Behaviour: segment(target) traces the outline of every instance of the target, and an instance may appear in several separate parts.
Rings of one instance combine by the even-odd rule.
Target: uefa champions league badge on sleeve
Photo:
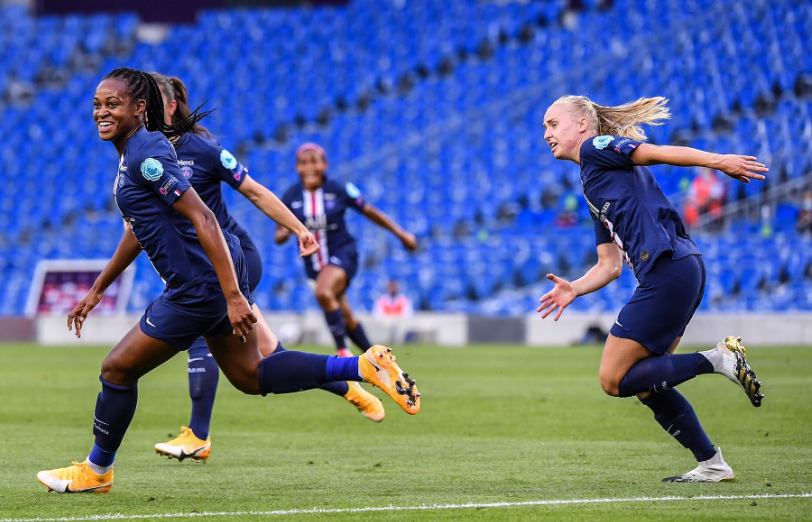
[[[345,187],[347,195],[351,198],[356,199],[360,197],[361,193],[359,189],[352,183],[348,182]]]
[[[163,171],[163,167],[161,163],[157,160],[153,158],[147,158],[141,165],[140,169],[142,173],[143,177],[150,181],[156,181],[162,177]]]
[[[602,136],[598,136],[593,139],[593,145],[595,148],[600,150],[605,148],[612,140],[614,138],[611,136],[606,135]]]
[[[220,159],[223,166],[227,169],[232,171],[236,167],[238,163],[235,157],[228,151],[223,149],[220,154]]]

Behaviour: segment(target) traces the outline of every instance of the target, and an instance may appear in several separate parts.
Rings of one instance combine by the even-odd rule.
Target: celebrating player
[[[105,358],[101,370],[102,392],[98,395],[94,417],[95,444],[86,461],[63,468],[39,472],[36,478],[50,489],[59,492],[108,492],[113,484],[113,466],[116,453],[136,410],[138,378],[192,345],[203,334],[217,364],[236,388],[247,394],[287,393],[317,388],[329,382],[365,380],[384,389],[407,413],[416,414],[421,406],[415,382],[400,371],[388,348],[375,345],[363,357],[347,358],[291,351],[278,352],[263,358],[258,348],[257,320],[251,308],[247,268],[238,238],[221,230],[215,215],[202,201],[179,168],[175,151],[168,138],[183,138],[203,116],[196,111],[176,124],[166,125],[162,95],[154,78],[141,71],[123,68],[110,72],[95,90],[93,115],[101,138],[114,144],[120,158],[114,189],[116,202],[128,226],[113,256],[88,293],[68,315],[68,329],[75,327],[78,337],[89,312],[99,303],[105,290],[144,249],[167,286],[163,293],[148,306],[139,324],[133,327]]]
[[[296,168],[301,180],[285,192],[282,200],[305,226],[313,232],[320,247],[319,251],[308,258],[304,258],[305,268],[309,279],[315,282],[314,294],[324,313],[339,355],[347,356],[351,355],[345,344],[345,335],[349,335],[354,344],[365,351],[371,346],[359,321],[354,317],[345,293],[357,270],[358,257],[355,239],[348,232],[344,217],[346,209],[350,207],[358,211],[375,223],[393,233],[408,251],[414,252],[417,248],[417,242],[414,235],[404,230],[383,212],[366,202],[358,188],[350,182],[344,185],[327,178],[325,173],[328,167],[326,154],[322,147],[313,143],[305,143],[296,150]],[[290,230],[277,224],[275,239],[278,244],[284,243],[290,237]]]
[[[248,171],[231,153],[212,140],[211,134],[202,126],[196,125],[183,140],[175,140],[175,146],[181,171],[203,201],[214,213],[222,229],[238,237],[246,262],[250,292],[257,287],[262,276],[262,261],[258,250],[250,236],[229,213],[222,195],[221,186],[223,181],[247,198],[270,218],[295,233],[298,238],[301,256],[308,256],[318,251],[318,245],[311,234],[272,192],[249,176]],[[189,427],[181,427],[181,433],[177,438],[155,446],[156,451],[171,458],[206,460],[211,453],[210,425],[220,372],[204,340],[200,336],[188,350],[188,378],[192,409]],[[152,73],[161,90],[164,106],[164,114],[167,125],[177,124],[191,114],[185,84],[178,78]],[[355,382],[326,383],[322,388],[347,399],[366,417],[377,422],[384,420],[385,411],[380,400]],[[284,350],[255,303],[251,308],[257,319],[256,325],[259,349],[263,356]]]
[[[674,354],[682,336],[704,295],[705,267],[699,250],[687,234],[682,221],[646,166],[660,164],[713,167],[742,182],[763,178],[768,169],[751,156],[715,154],[684,147],[647,144],[640,124],[658,125],[670,116],[664,98],[644,98],[616,107],[603,107],[582,96],[564,96],[552,104],[544,116],[545,138],[555,158],[579,163],[584,192],[594,223],[599,262],[581,278],[570,282],[548,273],[548,277],[556,286],[540,298],[542,319],[557,311],[555,321],[575,298],[599,290],[620,276],[623,261],[630,265],[639,283],[631,300],[621,310],[606,341],[600,367],[599,380],[606,394],[617,397],[635,396],[652,410],[658,423],[695,455],[699,467],[685,474],[663,479],[667,482],[707,482],[734,481],[734,473],[704,431],[691,405],[674,387],[700,374],[721,373],[742,387],[755,407],[761,405],[760,383],[747,361],[739,339],[730,336],[711,350],[696,353]]]

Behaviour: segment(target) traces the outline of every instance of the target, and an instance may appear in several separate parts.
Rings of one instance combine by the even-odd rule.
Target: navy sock
[[[619,384],[619,396],[628,397],[639,393],[648,392],[658,393],[665,389],[674,387],[701,374],[708,373],[713,373],[713,365],[699,352],[685,354],[654,356],[641,360],[632,366]]]
[[[644,399],[640,399],[642,403],[651,409],[657,422],[684,447],[691,450],[698,462],[708,460],[716,454],[716,450],[701,425],[690,403],[676,389],[668,389],[658,393],[653,393]]]
[[[188,426],[198,438],[205,441],[209,436],[210,426],[219,378],[219,368],[204,341],[201,337],[188,350],[188,369],[189,391],[192,402],[191,418]]]
[[[283,349],[281,352],[277,351],[263,359],[260,368],[260,390],[263,396],[269,393],[278,394],[295,392],[318,388],[330,380],[326,374],[326,366],[329,356],[296,351],[288,351]]]
[[[345,337],[346,333],[346,329],[342,314],[340,309],[337,309],[331,312],[324,312],[325,318],[336,345],[337,350],[346,348]]]
[[[363,351],[367,351],[372,345],[372,344],[368,339],[360,321],[354,329],[349,329],[347,333],[351,341],[358,347]]]
[[[348,393],[349,387],[346,381],[336,381],[334,382],[327,382],[321,385],[320,389],[330,392],[343,397]],[[288,351],[283,347],[280,341],[274,353],[274,354],[284,352]]]
[[[350,357],[330,356],[326,362],[326,371],[327,381],[360,381],[364,380],[359,375],[358,357]]]
[[[137,384],[130,386],[120,386],[108,382],[99,376],[102,386],[102,391],[98,394],[94,418],[93,432],[95,436],[95,444],[90,457],[91,462],[99,466],[108,466],[113,464],[116,452],[119,448],[135,412],[138,397]]]

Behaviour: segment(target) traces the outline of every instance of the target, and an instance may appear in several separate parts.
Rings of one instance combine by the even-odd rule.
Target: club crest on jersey
[[[593,139],[593,145],[595,148],[600,150],[605,148],[612,140],[614,138],[611,136],[606,135],[602,136],[598,136]]]
[[[232,171],[236,167],[238,163],[235,157],[228,151],[223,149],[220,154],[220,159],[223,166],[227,169]]]
[[[157,181],[162,176],[163,172],[163,167],[161,163],[157,160],[153,158],[147,158],[141,165],[140,169],[142,173],[143,177],[150,181]]]
[[[185,178],[191,178],[193,175],[193,171],[191,167],[187,166],[182,166],[181,168],[181,172],[182,172]]]

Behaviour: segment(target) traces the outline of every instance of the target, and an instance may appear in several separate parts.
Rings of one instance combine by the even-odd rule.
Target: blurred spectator
[[[798,214],[796,226],[799,233],[812,234],[812,190],[807,190],[804,194],[800,207],[800,210]]]
[[[556,216],[556,225],[561,228],[568,228],[574,226],[578,220],[577,211],[578,200],[576,196],[572,194],[568,194],[565,199],[564,209]]]
[[[721,218],[725,194],[725,186],[715,170],[706,168],[702,168],[699,175],[692,181],[686,201],[684,214],[686,222],[689,226],[697,225],[700,215],[708,214],[717,219]]]
[[[387,287],[387,292],[376,300],[375,309],[375,313],[376,317],[408,317],[413,315],[413,307],[411,302],[408,297],[400,293],[398,281],[394,280],[390,280]]]

